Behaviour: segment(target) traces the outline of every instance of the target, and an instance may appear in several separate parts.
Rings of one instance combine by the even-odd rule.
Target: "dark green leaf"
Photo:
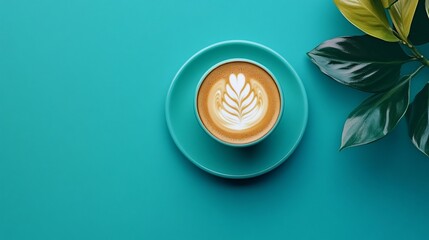
[[[400,40],[394,35],[390,26],[383,7],[381,1],[377,0],[334,0],[335,3],[340,11],[346,19],[358,28],[367,34],[380,39],[391,42],[396,42]]]
[[[411,104],[407,115],[409,135],[413,143],[420,151],[429,156],[429,111],[429,82],[416,96],[413,103]]]
[[[393,23],[400,36],[402,36],[402,39],[408,39],[408,37],[410,30],[415,11],[417,7],[418,3],[419,0],[399,0],[394,4],[393,4],[389,10],[391,17]]]
[[[429,42],[429,19],[427,13],[425,9],[425,0],[420,0],[415,13],[411,27],[409,38],[412,44],[417,45],[419,45],[424,44]]]
[[[348,116],[343,129],[342,138],[341,149],[370,143],[379,139],[385,136],[396,126],[407,110],[409,102],[409,76],[403,78],[401,83],[388,91],[389,92],[375,94],[364,101]]]
[[[365,36],[341,37],[326,41],[308,53],[312,61],[319,67],[321,71],[335,80],[343,84],[363,91],[372,92],[378,92],[387,90],[398,83],[401,65],[406,62],[412,59],[404,53],[398,43],[388,43],[370,36],[364,35]]]

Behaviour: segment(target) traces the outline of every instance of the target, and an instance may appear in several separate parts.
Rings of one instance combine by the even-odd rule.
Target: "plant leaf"
[[[340,11],[348,21],[364,32],[370,35],[388,42],[395,42],[400,40],[393,34],[391,27],[388,22],[382,3],[378,0],[334,0],[335,3]]]
[[[394,5],[393,4],[389,10],[389,11],[393,23],[398,32],[403,38],[403,39],[407,39],[410,31],[412,21],[418,4],[418,0],[398,0]]]
[[[384,8],[390,8],[394,3],[398,1],[399,0],[381,0],[382,3]]]
[[[377,92],[384,91],[391,88],[398,82],[399,78],[401,65],[406,62],[412,59],[404,53],[399,44],[385,42],[367,35],[363,36],[342,37],[329,40],[323,43],[308,53],[310,58],[320,69],[324,73],[340,83],[367,92]]]
[[[428,15],[425,8],[425,0],[420,0],[417,7],[413,20],[411,27],[410,33],[408,38],[412,44],[416,45],[420,45],[429,42],[429,20]],[[426,1],[429,2],[428,0]]]
[[[402,77],[402,82],[387,92],[375,94],[362,102],[348,117],[343,128],[342,141],[340,149],[371,143],[387,135],[395,127],[406,112],[409,102],[410,83],[409,82],[410,76]]]
[[[429,0],[426,0],[425,4],[426,12],[429,18]]]
[[[414,145],[422,152],[429,157],[429,111],[429,83],[427,83],[423,89],[417,94],[413,102],[410,106],[407,116],[408,127],[409,135]]]

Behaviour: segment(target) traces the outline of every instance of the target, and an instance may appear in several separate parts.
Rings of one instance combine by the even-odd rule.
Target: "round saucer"
[[[168,93],[166,103],[166,118],[168,127],[173,140],[184,155],[197,166],[210,173],[224,178],[250,178],[266,173],[278,166],[294,151],[302,137],[307,123],[308,107],[306,92],[299,77],[285,59],[272,50],[262,45],[247,41],[235,40],[217,43],[201,50],[191,57],[180,69],[174,78]],[[239,148],[225,145],[213,139],[200,126],[194,112],[194,106],[195,90],[202,76],[209,69],[218,63],[231,58],[243,58],[259,62],[272,72],[276,77],[283,94],[283,116],[275,129],[266,139],[251,147]]]

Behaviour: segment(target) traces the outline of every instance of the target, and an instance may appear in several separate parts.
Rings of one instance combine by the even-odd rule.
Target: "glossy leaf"
[[[389,10],[393,24],[401,37],[402,35],[403,39],[407,39],[410,31],[412,21],[418,4],[418,0],[399,0],[394,4],[393,4]]]
[[[429,18],[429,0],[426,0],[425,4],[426,12]]]
[[[415,13],[411,27],[410,33],[408,38],[412,44],[417,45],[419,45],[424,44],[429,42],[429,18],[426,11],[425,6],[425,0],[420,0]]]
[[[343,128],[341,148],[339,149],[371,143],[387,135],[395,127],[406,112],[409,102],[409,93],[410,85],[408,80],[409,76],[403,78],[401,83],[387,92],[376,94],[368,98],[359,105],[348,117]]]
[[[348,21],[367,34],[386,41],[393,42],[399,41],[399,39],[393,34],[387,18],[381,1],[377,0],[334,0],[335,3],[340,11]]]
[[[399,0],[381,0],[382,3],[384,8],[390,8],[394,3],[398,1]]]
[[[413,143],[420,151],[429,156],[429,111],[428,113],[429,105],[429,82],[416,96],[413,103],[411,104],[407,115],[409,135]]]
[[[365,36],[342,37],[329,40],[323,43],[307,54],[311,59],[320,69],[324,73],[340,83],[367,92],[377,92],[384,91],[391,88],[399,81],[401,65],[406,62],[412,59],[404,53],[398,43],[388,43],[370,36],[364,35]]]

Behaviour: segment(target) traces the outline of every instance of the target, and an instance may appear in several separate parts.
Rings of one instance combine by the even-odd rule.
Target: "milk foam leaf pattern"
[[[404,40],[407,39],[410,31],[411,25],[419,0],[399,0],[394,4],[393,4],[389,10],[389,12],[391,16],[392,21],[395,27],[399,34]]]
[[[343,128],[341,148],[339,149],[371,143],[385,136],[392,131],[406,112],[409,102],[409,96],[410,86],[409,81],[410,75],[401,79],[401,83],[388,91],[387,92],[375,94],[362,102],[348,117]]]
[[[400,40],[394,35],[390,26],[382,5],[381,1],[377,0],[334,0],[335,3],[340,11],[346,19],[358,28],[364,32],[370,35],[383,40],[391,42],[396,42]]]
[[[429,157],[429,111],[429,83],[427,83],[423,89],[417,94],[407,113],[407,119],[409,136],[416,147],[422,152]]]
[[[411,28],[410,33],[408,38],[411,43],[415,45],[419,45],[424,44],[429,42],[429,17],[426,11],[425,6],[425,0],[420,0],[417,7],[411,26]]]
[[[224,124],[228,128],[234,130],[241,130],[249,128],[255,125],[261,119],[263,114],[263,102],[258,89],[253,89],[250,83],[246,79],[245,75],[241,73],[237,74],[238,75],[232,74],[229,76],[229,80],[226,84],[226,92],[218,92],[217,97],[220,101],[218,104],[218,113]]]
[[[324,73],[340,83],[367,92],[380,92],[391,88],[397,83],[400,77],[400,71],[402,64],[412,59],[404,53],[400,46],[396,43],[385,42],[368,35],[363,36],[341,37],[329,40],[323,43],[308,53],[310,58],[320,69]]]

